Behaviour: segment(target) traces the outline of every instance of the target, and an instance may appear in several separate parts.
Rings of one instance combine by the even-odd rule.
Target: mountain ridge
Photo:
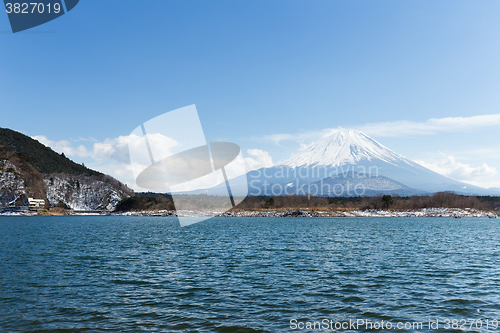
[[[23,154],[28,157],[38,170],[43,173],[63,173],[79,175],[81,174],[92,175],[103,175],[102,173],[88,168],[80,164],[74,162],[62,154],[58,154],[50,148],[35,140],[23,134],[7,128],[0,128],[0,146],[6,147],[15,152]]]
[[[64,206],[74,210],[113,210],[120,200],[133,195],[133,191],[117,180],[112,177],[85,167],[72,161],[61,154],[56,153],[52,149],[25,135],[9,129],[0,128],[0,207],[12,204],[21,205],[25,203],[28,197],[44,199],[49,206]]]

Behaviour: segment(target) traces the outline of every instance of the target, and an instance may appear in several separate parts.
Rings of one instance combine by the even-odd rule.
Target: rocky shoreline
[[[68,211],[63,214],[59,211],[53,214],[50,212],[36,212],[32,211],[10,212],[1,212],[0,216],[32,216],[49,215],[53,216],[68,215],[84,216],[97,215],[124,216],[149,216],[174,217],[178,216],[195,217],[455,217],[459,218],[464,217],[490,217],[494,218],[498,216],[500,212],[473,209],[443,208],[424,208],[417,210],[408,210],[404,211],[388,210],[356,210],[334,211],[294,210],[282,210],[238,211],[219,212],[215,211],[195,212],[197,211],[175,211],[171,210],[149,211],[115,212],[80,212]]]
[[[218,212],[172,211],[152,211],[134,212],[112,213],[109,215],[132,216],[179,216],[206,217],[494,217],[498,216],[498,212],[472,209],[442,208],[425,208],[418,210],[399,211],[391,210],[362,210],[340,211],[323,211],[301,210],[286,210],[278,211],[274,210],[254,211],[238,211]]]

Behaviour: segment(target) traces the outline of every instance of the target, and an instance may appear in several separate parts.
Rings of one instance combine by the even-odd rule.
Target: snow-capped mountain
[[[293,168],[302,166],[321,165],[337,166],[356,163],[363,160],[379,159],[388,163],[396,163],[404,159],[389,149],[367,136],[361,132],[339,128],[334,133],[320,141],[312,143],[304,152],[288,159],[282,164]]]
[[[351,195],[341,191],[357,186],[366,190],[362,195],[367,195],[391,193],[420,194],[442,191],[451,191],[462,194],[491,195],[499,195],[500,191],[482,188],[450,179],[401,156],[361,132],[339,128],[330,135],[310,145],[303,151],[294,155],[284,162],[268,168],[263,168],[249,172],[244,176],[235,179],[231,184],[240,184],[232,187],[233,195],[244,195],[248,183],[249,195],[280,195],[309,193],[314,194],[311,188],[320,184],[329,184],[330,188],[315,194],[322,195]],[[365,179],[358,180],[354,183],[345,177],[337,177],[350,172],[357,175],[364,175]],[[203,193],[218,195],[219,188],[224,190],[225,183],[215,188],[203,191]],[[332,190],[331,186],[337,186],[336,190]]]

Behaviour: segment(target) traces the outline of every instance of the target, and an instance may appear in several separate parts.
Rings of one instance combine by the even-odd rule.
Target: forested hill
[[[133,196],[133,191],[117,180],[112,177],[85,167],[72,161],[61,154],[56,153],[52,149],[25,135],[9,129],[0,128],[0,211],[14,204],[18,206],[26,205],[27,198],[44,199],[46,210],[55,207],[63,207],[79,211],[93,211],[98,210],[113,211],[120,200]]]
[[[8,129],[0,128],[0,146],[6,147],[15,152],[24,154],[30,159],[32,163],[40,172],[45,174],[60,173],[75,175],[84,175],[93,176],[102,175],[102,173],[92,170],[80,164],[78,164],[65,157],[63,154],[59,154],[37,141],[21,133]]]

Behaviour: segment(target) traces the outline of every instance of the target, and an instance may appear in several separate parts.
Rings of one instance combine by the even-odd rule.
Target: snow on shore
[[[261,211],[239,211],[219,212],[209,211],[205,212],[185,211],[150,211],[136,212],[112,213],[112,215],[133,216],[175,216],[208,217],[214,217],[218,216],[227,217],[492,217],[498,215],[489,211],[483,211],[469,208],[465,209],[451,208],[424,208],[419,210],[405,211],[381,210],[366,210],[362,211],[358,210],[350,211],[321,211],[293,210],[277,211],[273,210]]]
[[[231,211],[227,212],[207,211],[202,212],[192,211],[172,211],[168,210],[154,211],[126,212],[112,212],[92,213],[78,212],[80,213],[69,212],[69,215],[102,215],[125,216],[161,216],[165,217],[170,216],[203,217],[496,217],[498,213],[467,208],[466,209],[450,208],[424,208],[417,210],[400,211],[388,210],[374,210],[330,211],[291,210],[275,211],[277,210],[256,211]],[[33,212],[27,211],[25,212],[8,212],[0,213],[0,216],[32,216],[37,214]]]

